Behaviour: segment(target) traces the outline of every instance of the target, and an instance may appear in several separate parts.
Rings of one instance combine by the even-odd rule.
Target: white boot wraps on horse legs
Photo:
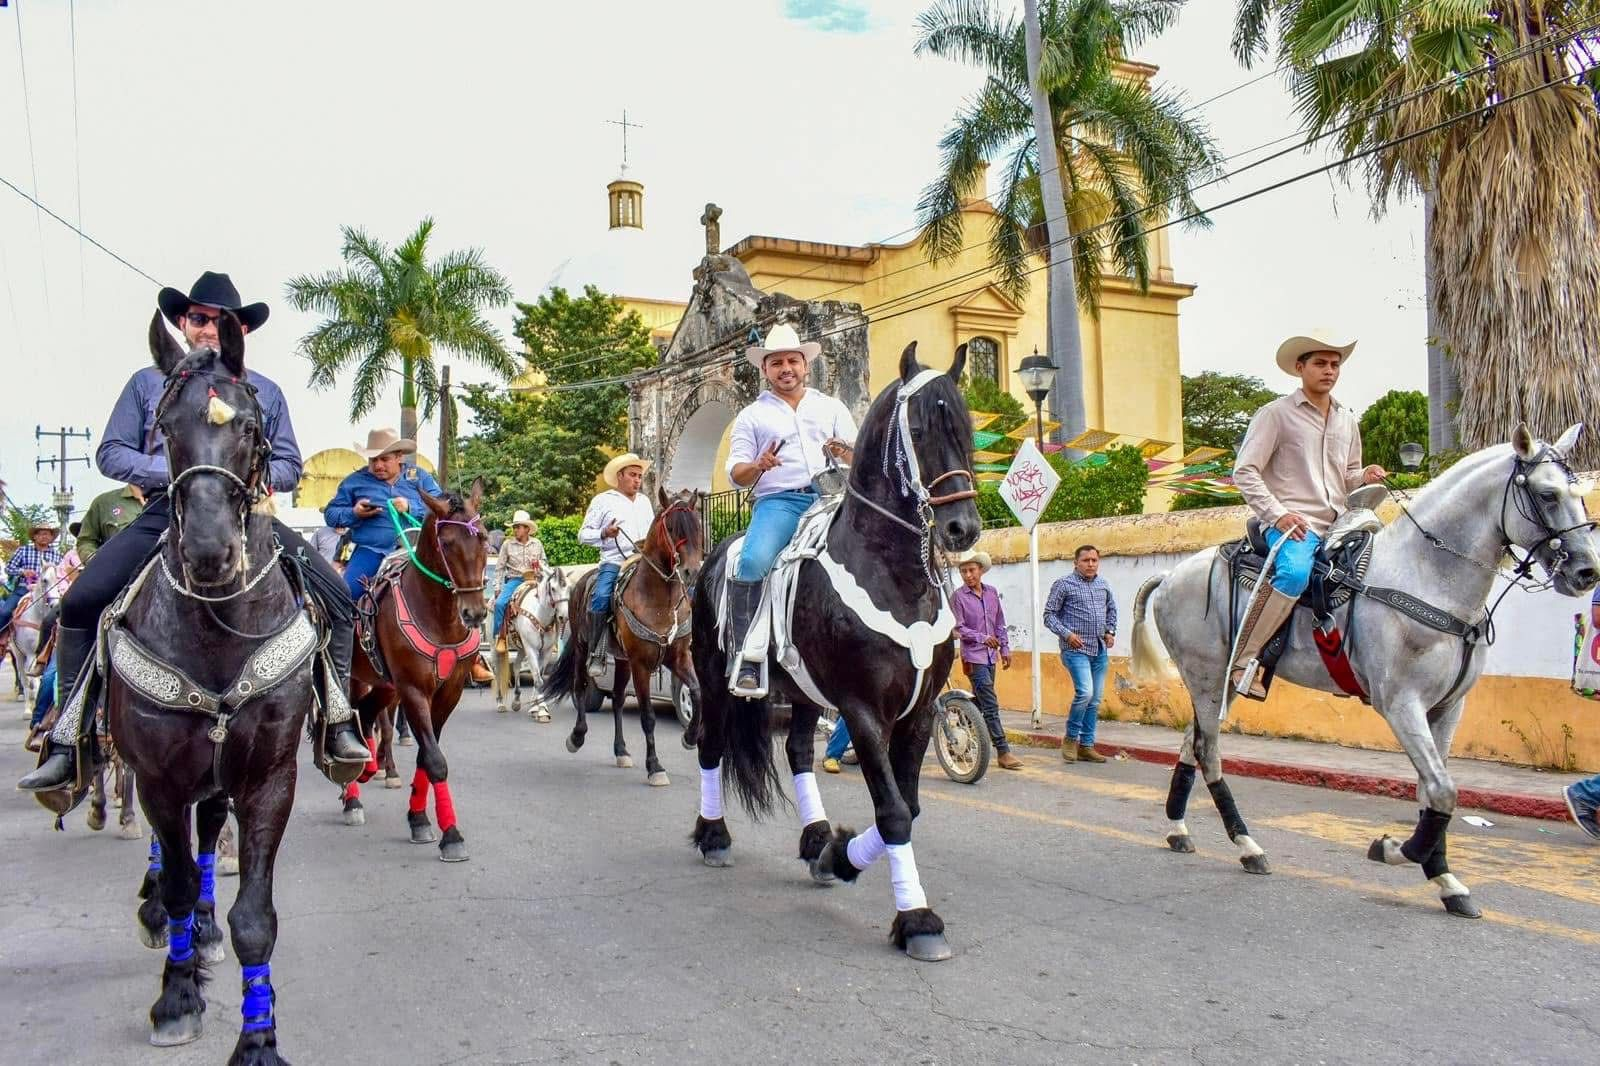
[[[794,786],[801,825],[805,826],[820,821],[828,821],[814,771],[794,774]]]

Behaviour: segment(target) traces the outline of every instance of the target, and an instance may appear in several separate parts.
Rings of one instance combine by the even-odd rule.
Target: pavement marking
[[[920,798],[947,802],[986,812],[1028,820],[1146,847],[1168,850],[1164,840],[1147,833],[1136,833],[933,789],[923,789]],[[1426,901],[1430,907],[1438,907],[1437,895],[1425,880],[1408,890],[1394,890],[1363,881],[1302,867],[1286,865],[1274,859],[1271,867],[1275,874],[1345,889],[1367,897],[1381,897],[1415,906]],[[1490,923],[1592,946],[1600,946],[1600,932],[1492,910],[1484,910],[1483,920]],[[1233,852],[1219,852],[1197,844],[1197,855],[1234,864],[1238,856]]]

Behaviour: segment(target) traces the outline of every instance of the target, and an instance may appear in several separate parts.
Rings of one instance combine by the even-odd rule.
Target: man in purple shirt
[[[71,694],[95,645],[100,616],[157,548],[170,520],[170,504],[166,492],[170,478],[162,435],[154,414],[166,383],[159,369],[150,365],[137,370],[124,387],[114,407],[96,453],[96,465],[106,478],[139,486],[148,501],[144,512],[92,556],[62,601],[56,645],[57,693]],[[370,754],[355,726],[346,698],[353,642],[354,609],[340,577],[326,560],[285,524],[274,520],[274,532],[286,555],[298,561],[330,627],[328,653],[338,674],[339,698],[320,700],[328,717],[327,756],[340,763],[365,763]],[[190,348],[220,348],[216,325],[224,309],[235,314],[245,334],[255,332],[268,319],[266,303],[246,304],[227,275],[207,271],[186,294],[171,288],[162,289],[156,302],[167,319],[181,330]],[[282,390],[265,376],[247,368],[246,378],[255,388],[269,445],[269,480],[272,491],[293,491],[301,475],[302,462]],[[40,766],[17,783],[18,790],[45,793],[73,785],[78,750],[94,728],[94,714],[82,714],[76,737],[65,715]]]
[[[983,714],[995,747],[999,753],[998,765],[1005,769],[1020,770],[1024,763],[1011,752],[1002,724],[994,680],[995,667],[1010,669],[1011,655],[1004,613],[997,591],[982,582],[982,577],[993,565],[987,552],[973,551],[957,561],[962,583],[951,598],[960,640],[963,669],[972,684],[976,701]]]

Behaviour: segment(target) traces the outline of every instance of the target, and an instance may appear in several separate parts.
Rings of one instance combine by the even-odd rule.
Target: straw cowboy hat
[[[356,447],[357,454],[369,460],[385,454],[397,452],[405,455],[417,452],[417,445],[413,440],[400,438],[397,431],[392,428],[381,428],[369,431],[366,449]]]
[[[1339,353],[1343,361],[1348,359],[1356,345],[1356,340],[1336,339],[1335,334],[1328,330],[1319,328],[1308,333],[1291,336],[1280,345],[1276,354],[1276,362],[1282,371],[1292,376],[1300,376],[1295,364],[1299,359],[1313,352],[1328,351]]]
[[[980,568],[982,572],[987,573],[993,566],[990,554],[980,550],[970,550],[957,557],[955,562],[958,569],[968,563],[976,563]]]
[[[791,351],[801,353],[808,363],[821,352],[821,344],[814,342],[802,342],[793,326],[786,323],[781,323],[774,326],[768,334],[762,347],[752,347],[745,350],[745,357],[758,370],[763,369],[765,358],[772,354]]]
[[[613,489],[617,488],[618,482],[618,476],[623,469],[632,466],[637,466],[641,468],[641,472],[647,471],[650,465],[648,461],[634,453],[628,452],[617,456],[609,461],[604,469],[602,476],[605,483]]]
[[[538,523],[534,521],[526,510],[518,509],[514,514],[510,524],[513,529],[520,525],[527,525],[530,529],[530,533],[537,533],[538,529]]]
[[[52,532],[59,532],[60,528],[59,520],[53,516],[48,516],[31,522],[29,526],[29,534],[39,530],[46,530]]]
[[[161,289],[157,298],[158,305],[164,316],[175,326],[192,305],[214,306],[232,311],[243,326],[252,332],[258,330],[269,317],[269,307],[264,301],[245,305],[239,292],[227,274],[207,271],[196,281],[187,295],[174,288],[168,287]]]

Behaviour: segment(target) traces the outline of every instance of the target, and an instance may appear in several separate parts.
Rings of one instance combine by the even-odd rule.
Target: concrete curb
[[[1415,781],[1334,769],[1248,759],[1223,757],[1223,770],[1225,774],[1415,801]],[[1562,798],[1462,787],[1458,793],[1458,807],[1490,811],[1512,816],[1568,822],[1569,816]],[[1099,742],[1095,749],[1109,757],[1121,752],[1131,759],[1167,766],[1176,764],[1178,753],[1166,749]],[[1044,748],[1060,748],[1063,738],[1052,733],[1008,729],[1005,734],[1013,744]]]

